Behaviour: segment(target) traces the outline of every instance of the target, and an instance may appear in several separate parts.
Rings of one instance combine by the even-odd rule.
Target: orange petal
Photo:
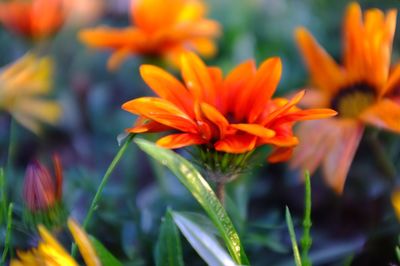
[[[170,127],[186,132],[197,133],[197,126],[195,122],[184,112],[173,104],[164,99],[149,97],[142,97],[129,101],[122,105],[122,109],[132,113],[140,115],[164,125]]]
[[[248,101],[250,105],[249,108],[250,113],[248,116],[248,121],[251,123],[255,122],[264,109],[267,104],[270,100],[272,96],[275,92],[278,84],[280,80],[282,71],[282,63],[280,58],[276,57],[265,60],[260,67],[254,79],[254,83],[249,86],[253,87],[250,89],[252,94]]]
[[[229,125],[229,123],[225,117],[214,107],[208,104],[204,103],[201,104],[201,109],[206,118],[209,120],[218,127],[220,135],[220,138],[224,138],[225,135]]]
[[[265,119],[264,117],[260,117],[263,119],[259,122],[264,125],[273,120],[280,115],[286,112],[296,105],[302,99],[305,94],[305,90],[303,90],[299,92],[295,94],[295,95],[292,99],[282,106],[277,109],[271,113],[270,114],[266,108],[267,114],[265,115]]]
[[[181,68],[182,76],[188,89],[191,91],[193,96],[197,99],[205,102],[212,105],[216,105],[216,94],[214,86],[207,67],[204,63],[198,56],[191,52],[188,52],[181,55]]]
[[[270,138],[274,137],[276,133],[272,130],[264,127],[264,126],[256,124],[231,124],[231,128],[232,127],[250,134],[256,136],[263,138]]]
[[[174,134],[166,136],[162,138],[157,141],[157,145],[167,148],[171,149],[175,149],[193,145],[198,145],[206,143],[207,141],[201,138],[199,135],[195,134],[189,134],[185,133],[183,134]]]
[[[248,85],[242,89],[239,93],[235,110],[235,118],[239,121],[246,117],[247,117],[248,122],[253,123],[262,111],[274,93],[281,76],[282,66],[280,58],[275,57],[265,60],[262,64],[251,81],[249,81]]]
[[[335,135],[329,144],[329,148],[323,160],[323,172],[327,183],[338,193],[342,193],[347,175],[363,133],[364,128],[357,123],[352,121],[350,122],[338,123],[337,126],[340,131],[337,135]]]
[[[129,47],[129,49],[133,52],[137,51],[140,43],[146,42],[146,37],[142,32],[135,28],[115,29],[107,27],[100,27],[93,29],[81,30],[78,35],[78,37],[82,42],[91,47],[106,48],[112,48],[117,49]]]
[[[134,133],[157,132],[161,132],[169,130],[173,129],[172,128],[159,123],[148,119],[144,117],[139,117],[136,121],[134,126],[133,127],[126,130],[127,132]]]
[[[247,60],[239,65],[230,72],[227,76],[224,81],[223,89],[220,91],[219,98],[221,101],[221,110],[225,113],[230,112],[234,112],[234,107],[236,106],[239,96],[239,92],[244,89],[246,85],[252,78],[256,72],[256,66],[254,60]]]
[[[272,154],[269,155],[267,159],[269,163],[274,163],[283,162],[289,160],[293,153],[293,148],[291,147],[287,148],[278,148],[274,150]]]
[[[193,101],[192,96],[186,88],[173,76],[159,67],[148,65],[142,65],[140,68],[140,73],[143,79],[150,88],[159,96],[173,103],[178,107],[185,111],[192,117],[194,117],[193,108]]]
[[[398,220],[400,221],[400,189],[398,188],[397,188],[392,192],[391,197],[391,201],[396,215]]]
[[[329,146],[332,138],[337,130],[336,125],[332,119],[325,120],[307,121],[300,124],[297,131],[296,129],[296,134],[300,141],[299,145],[295,149],[290,165],[293,168],[299,168],[303,171],[308,170],[311,174],[314,173],[317,168],[328,151]]]
[[[371,124],[377,127],[382,128],[399,133],[400,133],[400,105],[397,103],[389,99],[383,99],[363,112],[361,115],[361,119],[367,123]]]
[[[304,28],[298,28],[295,32],[295,38],[300,50],[307,65],[313,80],[319,88],[324,90],[328,92],[334,93],[337,88],[342,84],[343,76],[342,72],[340,68],[334,60],[326,52],[317,42],[308,31]]]
[[[112,53],[112,54],[107,63],[107,66],[108,70],[113,71],[117,70],[117,69],[126,58],[131,54],[131,50],[128,48],[122,48]]]
[[[331,109],[326,108],[322,108],[320,109],[309,109],[297,111],[290,113],[286,114],[279,118],[279,123],[283,123],[299,121],[310,120],[320,119],[332,117],[338,114],[337,113],[337,112]]]
[[[390,73],[389,78],[384,87],[380,92],[380,96],[389,95],[391,95],[390,94],[400,83],[400,64],[397,64]]]
[[[214,145],[214,148],[218,151],[222,151],[224,152],[238,154],[247,152],[253,150],[255,147],[257,137],[247,134],[245,135],[230,135],[221,140],[217,141]]]

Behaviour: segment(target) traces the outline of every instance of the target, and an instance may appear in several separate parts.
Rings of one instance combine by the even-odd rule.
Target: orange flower
[[[139,115],[136,125],[126,131],[135,133],[154,132],[171,130],[179,132],[164,137],[158,140],[157,144],[164,147],[173,149],[193,145],[202,145],[205,149],[215,151],[232,154],[240,154],[249,152],[262,145],[273,145],[276,149],[269,161],[280,161],[285,160],[290,156],[292,148],[298,144],[298,139],[293,135],[292,128],[296,121],[329,117],[335,115],[335,111],[328,109],[316,109],[302,110],[295,106],[304,95],[304,91],[300,92],[291,101],[282,98],[272,99],[281,75],[282,66],[279,58],[271,58],[264,61],[258,69],[253,60],[246,61],[238,66],[224,78],[220,69],[215,67],[207,67],[195,53],[184,53],[181,57],[181,73],[184,81],[184,85],[168,73],[156,66],[146,65],[141,66],[140,71],[142,77],[147,84],[159,97],[144,97],[132,100],[122,105],[123,110]]]
[[[216,49],[215,45],[212,39],[218,35],[220,30],[219,24],[215,21],[204,18],[206,8],[204,3],[199,0],[132,0],[131,9],[131,14],[132,22],[136,25],[120,29],[115,29],[107,27],[100,27],[96,29],[90,29],[81,31],[79,35],[80,39],[86,44],[91,47],[104,48],[111,48],[115,51],[108,62],[109,69],[116,69],[124,59],[130,54],[134,54],[162,56],[175,63],[179,61],[179,55],[182,51],[195,50],[201,54],[208,56],[214,54]]]
[[[56,32],[62,26],[64,19],[64,13],[62,4],[62,0],[33,0],[29,1],[23,0],[10,0],[12,1],[0,2],[0,21],[4,26],[10,30],[29,38],[36,39],[40,39],[48,37]]]
[[[341,66],[336,63],[304,28],[297,29],[295,37],[310,72],[315,90],[310,91],[310,97],[305,99],[305,106],[322,108],[326,107],[338,110],[339,116],[322,121],[315,121],[302,124],[298,131],[301,142],[293,157],[292,165],[313,171],[321,164],[326,182],[338,192],[342,192],[347,174],[363,133],[366,124],[400,133],[400,106],[391,98],[395,85],[399,84],[400,78],[400,65],[397,65],[390,73],[390,65],[391,51],[396,22],[396,10],[389,10],[386,15],[378,9],[371,9],[366,11],[363,18],[360,6],[356,3],[352,3],[348,6],[344,21],[343,62]]]

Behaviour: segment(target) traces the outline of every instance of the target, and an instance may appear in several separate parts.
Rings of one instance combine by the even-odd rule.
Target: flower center
[[[376,93],[374,87],[369,84],[365,82],[359,82],[350,85],[341,89],[333,98],[331,105],[332,108],[338,111],[340,117],[347,118],[355,118],[358,116],[368,107],[375,101],[376,97]]]

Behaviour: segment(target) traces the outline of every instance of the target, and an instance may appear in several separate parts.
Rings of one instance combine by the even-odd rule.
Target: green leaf
[[[94,237],[93,236],[89,236],[92,244],[95,249],[98,256],[102,264],[102,265],[113,266],[122,266],[122,263],[104,247],[104,245]]]
[[[190,216],[183,214],[185,213],[172,212],[172,216],[176,224],[179,228],[182,233],[191,245],[203,259],[208,265],[223,266],[233,266],[237,265],[222,246],[220,245],[218,241],[207,229],[203,227],[193,220],[192,220]]]
[[[286,220],[289,232],[292,245],[294,260],[296,266],[302,266],[301,258],[300,256],[298,247],[296,237],[292,220],[290,212],[288,207],[286,205]]]
[[[312,265],[311,261],[309,257],[309,251],[311,247],[312,243],[312,239],[310,231],[311,229],[312,224],[311,217],[311,186],[310,175],[308,171],[306,171],[305,174],[305,197],[304,201],[305,209],[303,221],[303,234],[301,240],[301,244],[302,254],[301,252],[302,264],[305,266],[310,266]]]
[[[212,221],[219,231],[232,257],[233,257],[237,264],[244,265],[249,265],[249,262],[245,253],[238,235],[234,227],[223,206],[221,205],[214,192],[207,182],[196,169],[194,166],[182,157],[170,150],[157,146],[153,143],[142,139],[136,139],[135,141],[141,149],[158,161],[169,168],[177,177],[184,186],[191,192],[194,197],[204,209]]]
[[[156,266],[184,266],[181,244],[179,232],[173,220],[172,216],[171,211],[168,210],[162,222],[160,229],[159,237],[156,245],[155,256]]]

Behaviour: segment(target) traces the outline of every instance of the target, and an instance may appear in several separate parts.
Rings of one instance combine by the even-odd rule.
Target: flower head
[[[62,182],[63,178],[61,162],[57,155],[53,159],[54,161],[55,177],[52,176],[47,168],[37,161],[34,161],[28,165],[25,176],[24,187],[24,192],[23,194],[25,202],[28,208],[31,212],[44,211],[49,209],[53,207],[61,201],[62,195]]]
[[[128,132],[138,133],[168,131],[178,132],[166,136],[158,140],[156,144],[173,149],[193,145],[200,145],[203,149],[230,154],[241,154],[253,151],[257,147],[263,145],[272,145],[276,151],[269,157],[270,161],[279,161],[289,159],[292,148],[298,144],[298,138],[293,135],[292,128],[297,121],[329,117],[335,115],[335,111],[328,109],[316,109],[302,110],[295,106],[304,95],[304,91],[299,93],[290,100],[282,98],[272,98],[281,76],[281,62],[279,58],[271,58],[264,61],[258,69],[252,59],[239,65],[224,78],[221,69],[214,67],[207,67],[195,53],[184,53],[181,58],[181,72],[184,84],[165,71],[157,67],[149,65],[143,65],[140,69],[141,76],[150,88],[156,93],[159,97],[144,97],[132,100],[123,105],[122,109],[140,116],[135,124]]]
[[[0,2],[0,22],[8,29],[23,36],[34,40],[46,38],[57,32],[62,25],[65,17],[62,0],[10,0],[12,1]]]
[[[24,252],[18,252],[18,259],[13,259],[10,264],[10,266],[22,266],[26,265],[33,266],[43,266],[47,265],[62,266],[77,266],[79,265],[60,244],[45,228],[46,227],[40,225],[38,228],[41,240],[37,248]],[[88,237],[85,233],[74,220],[70,219],[68,221],[68,226],[74,239],[75,240],[85,262],[89,266],[100,266],[101,264],[99,259]]]
[[[43,98],[51,91],[51,78],[53,70],[52,62],[49,57],[39,58],[32,54],[27,54],[14,63],[0,70],[0,110],[4,110],[8,112],[20,123],[27,128],[36,133],[40,133],[40,122],[45,122],[51,124],[55,124],[60,117],[61,113],[60,105],[54,101]]]
[[[116,29],[103,26],[95,29],[89,29],[81,31],[79,36],[82,41],[89,46],[100,48],[109,48],[115,51],[108,62],[109,69],[114,69],[130,54],[134,54],[156,56],[161,56],[173,62],[179,62],[179,55],[182,51],[195,50],[204,55],[212,55],[215,51],[215,45],[212,39],[219,35],[220,28],[217,22],[205,18],[206,6],[201,0],[131,0],[131,17],[134,25],[121,29]]]
[[[393,90],[400,80],[400,65],[395,66],[390,72],[391,51],[396,22],[396,10],[390,10],[385,14],[379,9],[368,9],[363,17],[360,6],[356,3],[350,3],[344,19],[343,36],[343,55],[342,66],[335,62],[316,41],[306,29],[302,28],[297,29],[295,35],[297,43],[308,67],[314,86],[304,104],[309,107],[330,108],[338,110],[338,117],[321,121],[315,121],[302,124],[298,131],[301,143],[295,153],[292,163],[293,167],[301,167],[313,172],[319,165],[323,165],[323,172],[327,183],[338,192],[342,192],[348,171],[362,136],[364,127],[368,124],[400,133],[400,105],[392,98]]]

